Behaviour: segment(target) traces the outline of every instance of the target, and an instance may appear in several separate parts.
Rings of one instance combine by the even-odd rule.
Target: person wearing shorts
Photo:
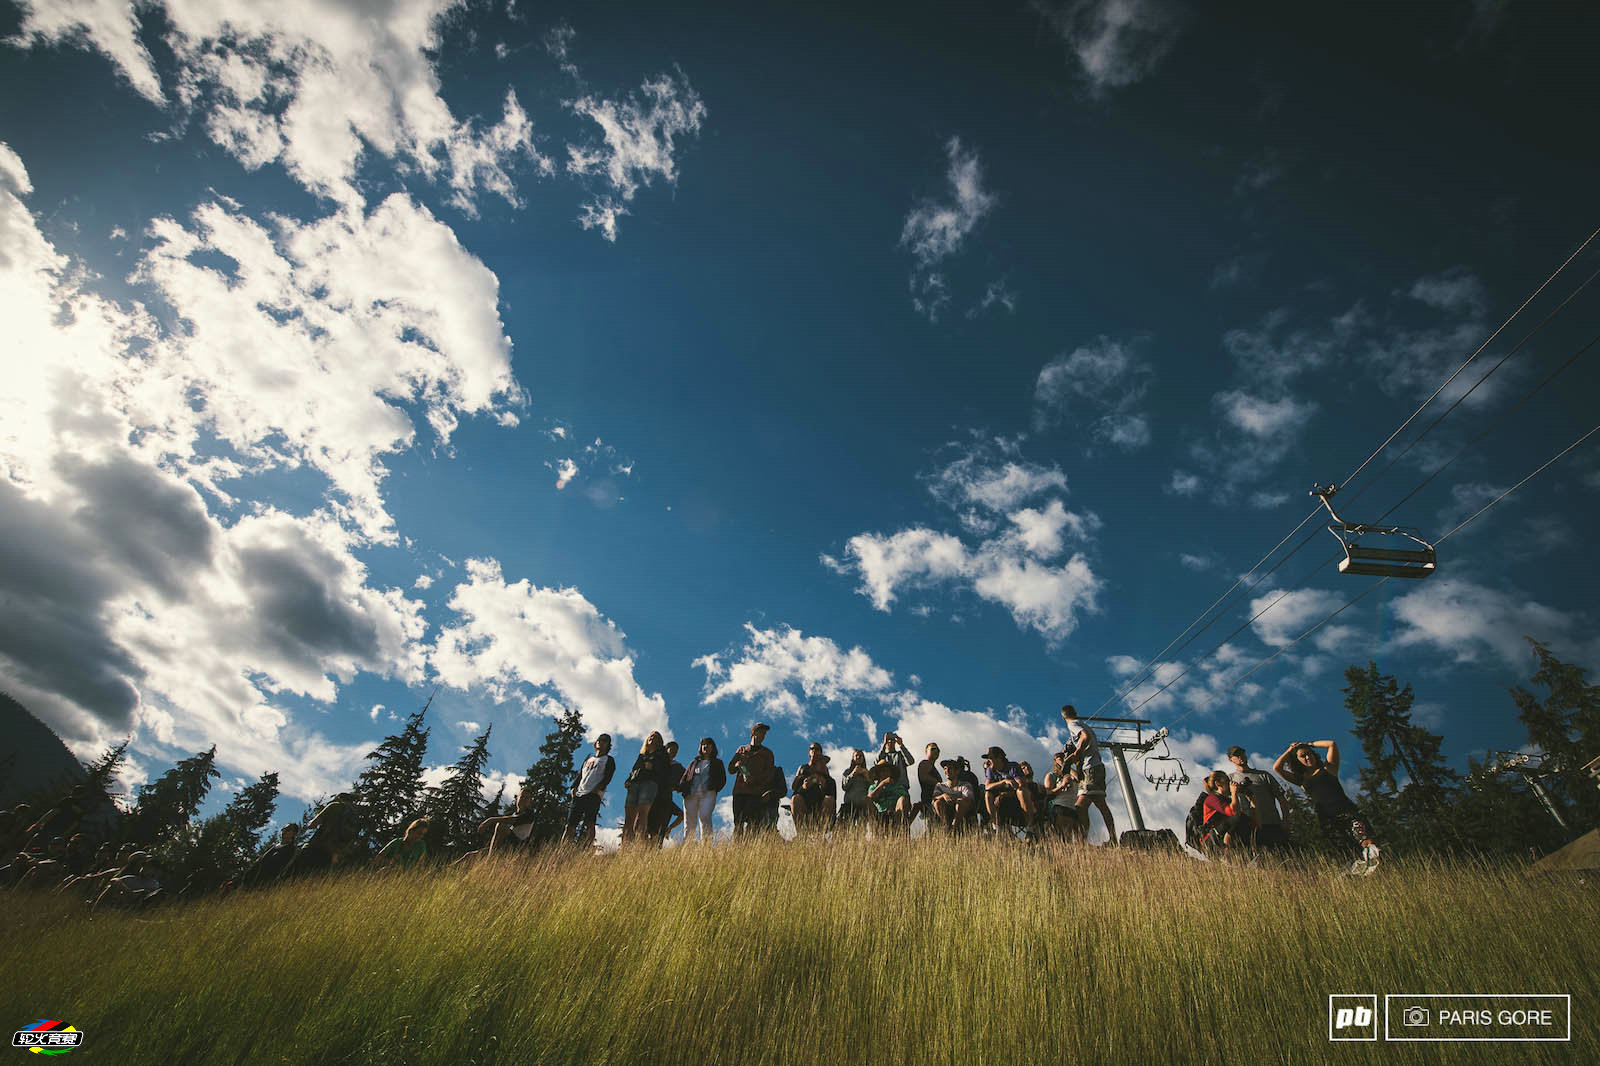
[[[660,780],[668,761],[664,740],[659,731],[652,731],[646,738],[625,783],[626,791],[623,828],[621,843],[626,845],[635,840],[643,841],[649,834],[649,819],[652,808],[660,792]]]
[[[1087,840],[1088,809],[1091,805],[1100,812],[1108,833],[1110,844],[1115,845],[1117,840],[1113,816],[1106,799],[1106,776],[1097,738],[1092,729],[1083,723],[1073,705],[1067,703],[1060,710],[1068,732],[1069,745],[1064,753],[1066,765],[1077,767],[1081,776],[1073,806],[1080,812],[1082,839]]]

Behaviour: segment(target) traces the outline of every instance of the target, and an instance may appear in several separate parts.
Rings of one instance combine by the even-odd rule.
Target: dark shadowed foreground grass
[[[1600,918],[1592,883],[1526,880],[1518,871],[1442,865],[1397,866],[1365,881],[1306,871],[1245,869],[1142,854],[925,840],[748,846],[601,857],[564,856],[416,876],[361,874],[140,914],[95,914],[57,898],[1,895],[0,1004],[12,1030],[40,1017],[62,1019],[87,1033],[72,1063],[642,1064],[937,1063],[1596,1063],[1600,980],[1593,962]],[[1329,1044],[1326,996],[1350,993],[1551,992],[1572,994],[1571,1044]]]

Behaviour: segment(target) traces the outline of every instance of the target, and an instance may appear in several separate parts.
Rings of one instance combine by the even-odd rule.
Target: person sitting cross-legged
[[[935,786],[931,803],[931,818],[933,824],[941,825],[953,832],[961,832],[973,817],[977,808],[977,791],[973,784],[963,778],[961,759],[941,760],[940,766],[944,773],[944,779]]]
[[[986,768],[985,777],[986,808],[991,821],[996,827],[1014,823],[1020,818],[1023,828],[1029,830],[1033,827],[1035,812],[1034,796],[1019,765],[1010,761],[1003,749],[993,745],[984,755]]]

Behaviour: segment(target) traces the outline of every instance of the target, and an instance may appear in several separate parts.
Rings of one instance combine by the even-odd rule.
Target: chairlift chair
[[[1413,579],[1429,577],[1436,570],[1436,554],[1434,546],[1422,538],[1413,527],[1367,525],[1347,522],[1338,515],[1330,501],[1339,489],[1331,483],[1326,486],[1314,485],[1311,494],[1320,498],[1334,520],[1327,528],[1339,541],[1345,557],[1339,561],[1339,571],[1346,574]],[[1359,544],[1359,538],[1369,535],[1398,536],[1415,543],[1419,548],[1377,548]]]
[[[1145,778],[1158,790],[1169,789],[1175,790],[1189,783],[1190,779],[1181,760],[1171,756],[1170,751],[1163,741],[1163,752],[1158,755],[1147,755],[1142,766]]]

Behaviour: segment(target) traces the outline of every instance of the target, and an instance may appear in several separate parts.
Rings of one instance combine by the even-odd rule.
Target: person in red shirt
[[[1220,848],[1227,852],[1237,843],[1243,844],[1243,833],[1250,825],[1249,805],[1240,801],[1238,794],[1239,785],[1230,780],[1226,771],[1217,770],[1204,779],[1205,790],[1203,825],[1205,829],[1203,840],[1207,850]]]

